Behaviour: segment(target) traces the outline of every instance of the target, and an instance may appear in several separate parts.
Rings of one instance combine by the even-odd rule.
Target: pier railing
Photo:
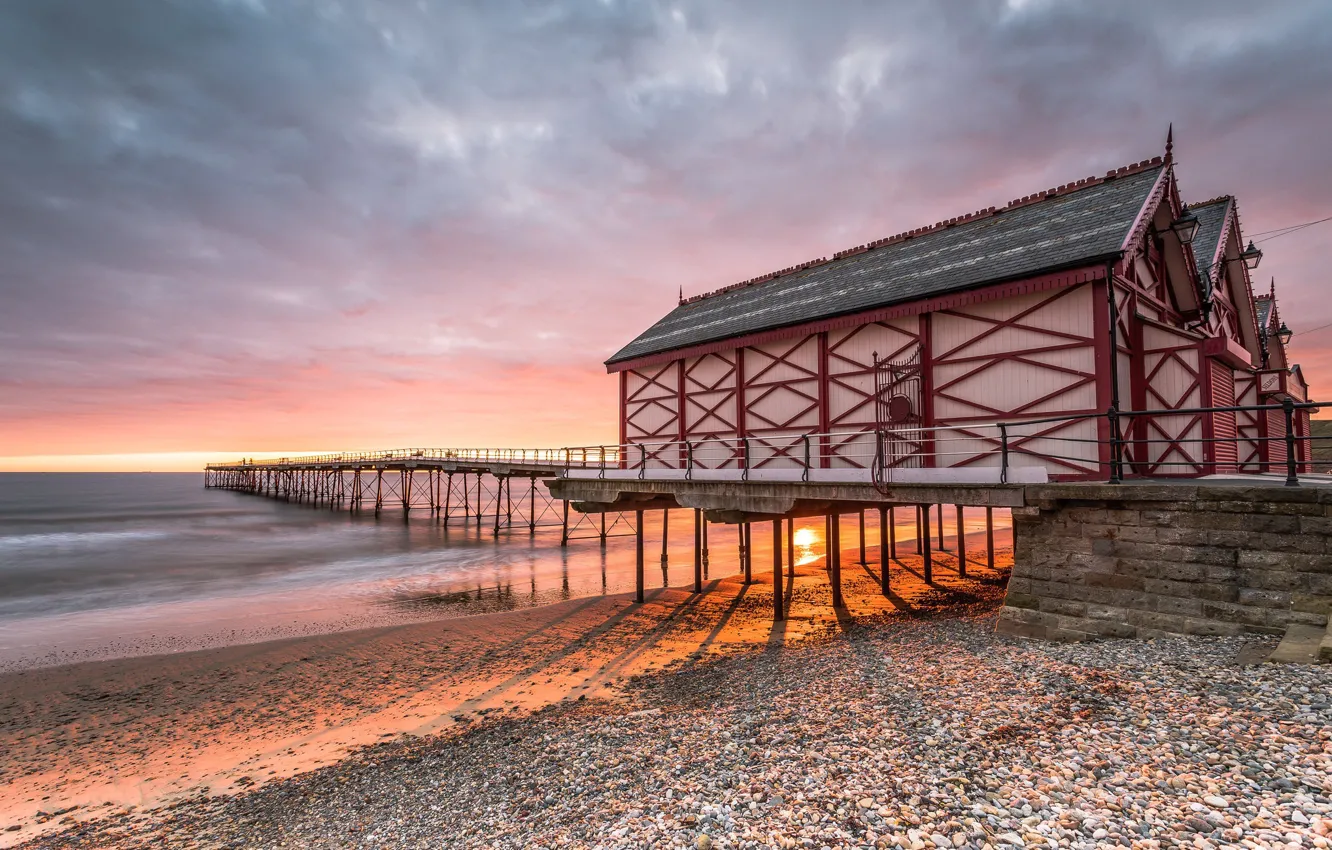
[[[999,421],[806,433],[775,430],[745,436],[653,441],[538,449],[490,448],[417,448],[337,453],[209,465],[211,471],[253,468],[391,467],[472,465],[491,466],[513,465],[547,474],[578,478],[674,478],[687,480],[866,481],[881,485],[897,483],[1038,483],[1052,479],[1121,481],[1130,478],[1194,477],[1230,474],[1281,475],[1291,486],[1314,468],[1314,443],[1328,439],[1299,432],[1297,411],[1318,409],[1320,403],[1287,401],[1277,404],[1080,413]]]

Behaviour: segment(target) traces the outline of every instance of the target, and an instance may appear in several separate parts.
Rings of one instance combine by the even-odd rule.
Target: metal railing
[[[1279,404],[1133,411],[1084,412],[1044,417],[923,427],[846,430],[815,433],[788,432],[541,449],[404,449],[339,453],[208,465],[207,470],[401,464],[423,461],[540,466],[564,477],[579,472],[602,478],[676,477],[685,479],[868,480],[878,485],[933,480],[970,473],[973,479],[998,483],[1033,483],[1047,476],[1116,482],[1128,479],[1232,473],[1283,474],[1290,486],[1313,464],[1313,444],[1322,438],[1297,432],[1297,411],[1320,408],[1320,403],[1285,401]],[[1217,415],[1251,414],[1252,424],[1234,424],[1235,436],[1209,436]],[[1274,413],[1280,412],[1281,434],[1266,433]],[[1239,433],[1248,426],[1263,433]]]

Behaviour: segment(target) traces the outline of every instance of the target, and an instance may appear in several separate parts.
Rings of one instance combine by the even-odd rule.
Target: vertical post
[[[945,532],[943,510],[943,503],[938,503],[937,508],[938,536],[938,550],[942,552],[946,551],[945,538]]]
[[[752,525],[748,522],[744,522],[742,526],[743,541],[741,551],[743,560],[744,578],[744,584],[748,585],[752,583]]]
[[[772,524],[773,570],[773,590],[774,622],[784,621],[783,599],[784,593],[782,581],[782,519],[775,519]]]
[[[470,495],[467,482],[467,472],[462,472],[461,493],[464,509],[464,526],[468,525],[470,521]]]
[[[993,507],[986,506],[986,528],[987,550],[987,567],[992,571],[995,565],[994,546],[993,517]]]
[[[600,522],[600,534],[599,532],[600,543],[603,548],[606,546],[607,538],[606,515],[604,511],[599,514]]]
[[[534,535],[536,526],[535,496],[536,490],[536,477],[532,476],[529,481],[530,485],[529,498],[529,533]]]
[[[703,538],[702,523],[702,510],[694,509],[694,593],[701,593],[703,577],[702,564]]]
[[[786,523],[786,575],[795,578],[795,517],[791,517]]]
[[[866,524],[865,510],[863,508],[858,512],[859,528],[859,551],[860,555],[859,564],[863,566],[867,565]]]
[[[640,603],[644,602],[644,530],[643,526],[644,510],[636,510],[636,517],[636,587],[635,602]]]
[[[922,531],[921,512],[925,506],[915,505],[915,522],[916,544],[916,550],[917,554],[923,553],[924,549],[922,538]]]
[[[897,560],[896,543],[895,514],[895,506],[888,506],[888,513],[889,554],[889,559]]]
[[[932,563],[929,506],[922,505],[920,512],[922,526],[921,531],[921,537],[923,541],[923,552],[922,550],[924,580],[928,583],[932,583]]]
[[[669,513],[669,509],[663,509],[662,547],[661,556],[661,565],[664,570],[668,564],[668,533]]]
[[[377,517],[382,510],[383,498],[383,467],[377,468],[377,483],[375,507],[375,513]]]
[[[506,525],[512,526],[512,509],[511,476],[506,476],[503,480],[505,487],[506,517]]]
[[[1001,422],[998,426],[1000,434],[1001,450],[1000,484],[1007,483],[1008,477],[1009,455],[1009,447],[1007,429],[1007,425]]]
[[[450,517],[451,498],[453,487],[452,478],[453,480],[453,472],[448,472],[445,487],[444,497],[443,518],[446,526]]]
[[[477,490],[476,515],[479,530],[482,524],[483,504],[483,482],[484,472],[479,471],[476,476]],[[499,502],[497,494],[496,505],[496,510],[498,513]]]
[[[569,504],[568,500],[562,500],[562,530],[561,547],[567,547],[569,540]]]
[[[879,510],[879,555],[881,575],[880,580],[882,593],[887,597],[890,591],[889,570],[890,558],[888,514],[888,508],[881,506]]]
[[[414,471],[409,469],[405,469],[400,472],[400,495],[405,516],[409,515],[411,507],[411,490],[414,477]]]
[[[964,510],[963,506],[959,504],[956,508],[957,547],[958,553],[958,567],[959,577],[964,578],[967,576],[966,543],[965,539],[966,535],[964,524]]]
[[[1294,425],[1294,402],[1288,397],[1282,399],[1282,407],[1285,425],[1286,468],[1287,474],[1285,486],[1298,486],[1296,458],[1296,443]]]
[[[705,514],[704,513],[702,528],[702,558],[703,576],[706,580],[709,576],[709,525]]]
[[[830,517],[831,535],[831,557],[830,579],[832,590],[833,608],[845,608],[842,595],[841,578],[840,514],[834,514]]]
[[[496,476],[497,485],[495,511],[495,517],[492,535],[497,538],[499,535],[501,515],[501,497],[504,491],[505,478]]]

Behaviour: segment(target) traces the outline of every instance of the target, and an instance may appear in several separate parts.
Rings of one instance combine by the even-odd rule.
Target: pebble
[[[827,634],[794,645],[738,651],[623,683],[615,700],[587,699],[516,718],[486,720],[458,736],[385,742],[330,767],[224,797],[199,797],[168,810],[80,824],[31,842],[27,848],[239,847],[275,850],[281,847],[458,848],[663,847],[732,850],[768,848],[1003,848],[1330,847],[1332,810],[1332,667],[1237,665],[1233,659],[1253,643],[1249,638],[1179,638],[1058,645],[995,636],[992,613],[830,626]]]

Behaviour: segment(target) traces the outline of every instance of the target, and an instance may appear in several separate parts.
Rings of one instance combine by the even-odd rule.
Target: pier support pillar
[[[889,549],[889,542],[888,507],[879,507],[879,554],[881,574],[880,578],[881,590],[884,596],[888,596],[890,591],[890,575],[889,566],[890,562]]]
[[[742,533],[741,554],[743,564],[744,578],[744,584],[748,585],[752,583],[752,525],[747,522],[742,524],[741,529]]]
[[[664,571],[668,564],[668,535],[669,513],[669,509],[663,509],[663,516],[662,540],[661,561],[661,565]]]
[[[923,549],[921,553],[923,561],[923,571],[925,583],[932,583],[932,562],[929,505],[924,505],[920,507],[921,529],[921,537],[923,541]]]
[[[563,507],[562,514],[562,528],[561,547],[567,547],[569,540],[569,503],[566,499],[561,502]],[[641,540],[641,531],[640,533],[640,542]],[[641,511],[638,513],[641,515]]]
[[[702,510],[694,509],[694,584],[693,589],[695,593],[702,593],[702,588],[703,573],[702,566],[703,536]]]
[[[890,560],[897,560],[896,543],[895,514],[894,506],[888,506],[888,513],[889,555]]]
[[[832,591],[832,603],[834,608],[845,608],[841,585],[841,556],[840,533],[840,514],[832,514],[830,518],[831,538],[829,547],[831,556],[830,573],[830,580]]]
[[[986,507],[986,514],[987,566],[990,570],[994,569],[995,562],[994,543],[993,514],[993,507]]]
[[[702,561],[703,575],[704,579],[709,578],[709,568],[710,564],[709,547],[709,524],[704,513],[702,528]]]
[[[862,567],[867,565],[866,517],[866,513],[863,508],[858,512],[859,544],[859,563]]]
[[[786,521],[786,575],[795,578],[795,518]]]
[[[644,514],[643,510],[636,510],[636,567],[635,571],[636,583],[635,602],[644,603],[644,533],[643,524]]]
[[[957,541],[958,557],[958,565],[959,577],[966,578],[967,574],[966,537],[966,533],[964,523],[964,509],[962,505],[956,505],[956,512]]]
[[[937,506],[938,540],[938,550],[942,552],[946,551],[943,506],[941,502]]]
[[[535,506],[536,488],[536,477],[532,476],[529,481],[530,486],[529,497],[529,534],[534,534],[536,529],[536,510]]]
[[[774,621],[779,622],[784,620],[782,560],[782,521],[778,519],[773,521],[772,526],[773,570],[773,591]]]

